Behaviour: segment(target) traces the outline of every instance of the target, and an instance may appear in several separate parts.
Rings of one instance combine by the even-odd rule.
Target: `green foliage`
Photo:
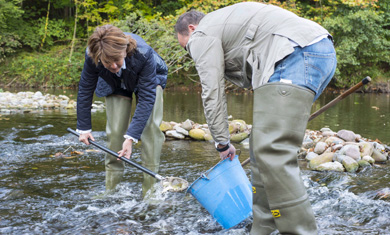
[[[2,62],[6,56],[15,52],[15,49],[21,47],[21,43],[19,42],[19,38],[20,38],[17,34],[13,32],[13,28],[9,26],[12,26],[7,22],[15,22],[21,15],[24,12],[16,6],[21,2],[18,0],[10,1],[4,0],[0,0],[0,62]]]
[[[390,56],[390,31],[382,26],[385,20],[384,16],[377,13],[371,10],[358,10],[360,11],[350,13],[344,16],[339,16],[327,18],[323,24],[330,32],[334,37],[336,50],[338,61],[338,69],[337,74],[339,85],[349,85],[354,84],[360,80],[364,76],[369,75],[373,77],[377,76],[380,72],[383,65],[389,66]]]
[[[78,43],[75,52],[72,57],[71,63],[69,63],[69,52],[70,48],[66,46],[53,47],[51,51],[44,53],[29,53],[23,52],[18,55],[8,59],[0,67],[0,73],[9,75],[8,79],[4,79],[4,83],[7,83],[15,78],[16,78],[15,83],[20,85],[44,87],[58,87],[75,86],[79,80],[84,61],[84,54],[85,50],[84,45]]]
[[[177,74],[181,70],[187,71],[195,66],[192,61],[188,56],[187,52],[178,44],[176,36],[173,30],[173,21],[171,21],[167,18],[164,20],[151,19],[150,21],[146,20],[145,18],[140,16],[140,13],[133,12],[124,20],[115,22],[114,25],[120,28],[125,32],[129,32],[134,33],[142,37],[165,61],[169,69],[169,74]]]

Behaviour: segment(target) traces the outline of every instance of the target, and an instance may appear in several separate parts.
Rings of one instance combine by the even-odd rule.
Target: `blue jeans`
[[[332,41],[328,38],[325,38],[320,41],[312,45],[303,48],[298,46],[294,48],[294,52],[275,64],[275,72],[270,78],[268,82],[280,82],[281,79],[290,80],[294,84],[308,88],[315,92],[314,102],[319,97],[334,75],[337,63],[336,54]]]

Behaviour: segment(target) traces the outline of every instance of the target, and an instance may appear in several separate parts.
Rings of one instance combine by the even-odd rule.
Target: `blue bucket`
[[[226,159],[220,162],[203,174],[188,188],[187,192],[191,193],[199,202],[216,220],[220,224],[226,229],[228,229],[238,224],[251,215],[252,211],[252,187],[250,182],[236,155],[232,161]]]

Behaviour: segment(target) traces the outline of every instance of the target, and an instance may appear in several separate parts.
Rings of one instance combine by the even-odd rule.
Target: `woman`
[[[107,118],[106,131],[108,138],[108,148],[118,152],[120,156],[130,158],[132,151],[132,144],[142,140],[142,151],[141,158],[144,166],[157,173],[159,166],[161,149],[165,138],[159,127],[162,121],[163,107],[163,98],[162,93],[167,81],[167,66],[160,56],[140,37],[134,34],[125,33],[115,26],[105,25],[96,29],[89,39],[85,57],[84,67],[81,75],[77,100],[77,130],[80,134],[79,141],[89,144],[88,139],[94,140],[92,135],[91,114],[91,108],[94,91],[98,97],[105,97],[106,103],[106,114]],[[123,162],[110,155],[106,155],[105,161],[106,177],[106,192],[111,192],[122,179],[124,168]],[[151,176],[144,174],[143,195],[149,190],[155,181]],[[133,94],[135,94],[137,102],[135,113],[131,119],[131,106]]]

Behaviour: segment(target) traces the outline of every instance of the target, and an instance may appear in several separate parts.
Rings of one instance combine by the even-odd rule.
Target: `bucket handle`
[[[201,174],[201,177],[205,179],[209,180],[208,175],[211,171],[223,161],[227,159],[222,159],[224,160],[220,160],[217,164],[207,171]],[[240,149],[236,149],[236,156],[239,157],[241,153],[241,150]]]

